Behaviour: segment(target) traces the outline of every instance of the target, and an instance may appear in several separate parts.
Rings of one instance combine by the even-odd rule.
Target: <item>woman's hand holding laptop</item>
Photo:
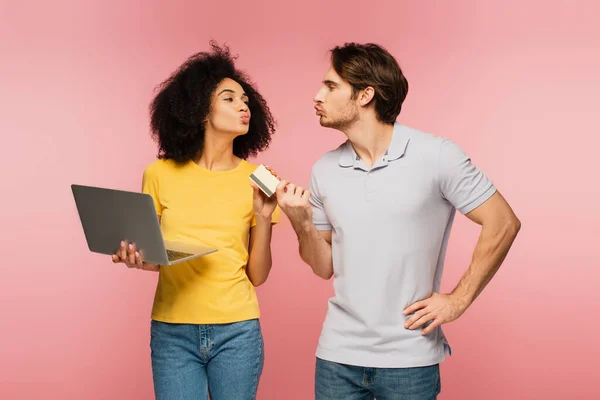
[[[128,268],[133,268],[152,271],[159,271],[160,266],[155,264],[143,262],[142,260],[142,256],[139,251],[136,250],[135,244],[132,243],[128,244],[124,241],[121,241],[121,245],[119,251],[118,249],[116,253],[112,255],[112,259],[113,263],[125,263]]]

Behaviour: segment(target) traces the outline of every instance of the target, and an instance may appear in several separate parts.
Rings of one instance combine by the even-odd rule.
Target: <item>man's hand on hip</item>
[[[404,328],[412,330],[419,328],[430,322],[430,324],[422,330],[422,335],[427,335],[440,325],[453,321],[462,315],[469,305],[467,301],[451,294],[440,294],[434,292],[431,296],[423,300],[413,303],[404,310],[405,315],[413,314],[405,323]]]

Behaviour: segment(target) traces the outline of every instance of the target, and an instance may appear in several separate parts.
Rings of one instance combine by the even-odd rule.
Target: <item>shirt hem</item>
[[[313,224],[318,231],[324,231],[333,230],[333,226],[332,225],[324,224]]]
[[[245,314],[244,315],[219,318],[175,318],[154,314],[151,315],[151,319],[160,322],[170,323],[185,324],[225,324],[245,321],[260,318],[260,312],[255,313]]]
[[[344,355],[337,352],[318,348],[316,353],[316,357],[323,360],[341,364],[371,368],[410,368],[431,366],[445,361],[446,356],[445,352],[437,357],[412,358],[411,360],[401,360],[402,356],[390,356],[389,354],[384,357],[374,356],[372,354],[358,353],[351,355]]]

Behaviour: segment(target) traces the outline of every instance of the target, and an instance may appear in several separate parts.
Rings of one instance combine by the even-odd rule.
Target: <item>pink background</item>
[[[457,141],[492,178],[522,219],[523,229],[499,274],[462,318],[445,328],[455,354],[442,365],[442,399],[597,399],[598,359],[600,355],[598,229],[598,192],[600,29],[597,20],[600,7],[595,1],[493,1],[363,2],[282,1],[244,2],[122,1],[58,1],[49,2],[7,1],[0,2],[0,76],[2,252],[0,291],[0,399],[144,399],[153,398],[149,350],[149,316],[157,275],[111,265],[109,258],[88,253],[69,187],[74,182],[139,191],[142,169],[155,158],[155,146],[148,136],[148,106],[154,87],[191,53],[207,49],[210,37],[229,44],[240,56],[238,65],[251,73],[280,123],[271,148],[257,160],[272,165],[283,175],[305,186],[316,158],[342,141],[342,134],[320,128],[310,102],[328,65],[327,49],[347,41],[373,41],[386,46],[399,60],[411,85],[400,122]],[[266,345],[266,362],[258,399],[313,399],[314,353],[332,284],[313,276],[297,255],[297,242],[287,219],[274,232],[274,272],[259,292]],[[479,228],[459,216],[451,239],[443,288],[450,291],[467,267]]]

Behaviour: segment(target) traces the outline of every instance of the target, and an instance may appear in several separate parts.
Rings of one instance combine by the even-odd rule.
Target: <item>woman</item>
[[[153,306],[151,326],[151,352],[154,386],[157,399],[206,399],[209,393],[212,400],[255,399],[264,359],[263,342],[259,321],[259,309],[254,287],[266,282],[271,266],[271,226],[280,219],[275,197],[267,198],[248,178],[256,166],[244,160],[267,148],[274,130],[274,122],[266,102],[250,83],[247,77],[235,67],[228,48],[211,43],[212,52],[201,52],[188,59],[161,87],[151,106],[151,128],[159,147],[158,160],[148,166],[143,175],[143,191],[153,197],[165,240],[203,244],[217,248],[218,252],[168,267],[145,263],[133,244],[122,242],[120,250],[113,256],[113,262],[124,262],[128,267],[160,272]]]

